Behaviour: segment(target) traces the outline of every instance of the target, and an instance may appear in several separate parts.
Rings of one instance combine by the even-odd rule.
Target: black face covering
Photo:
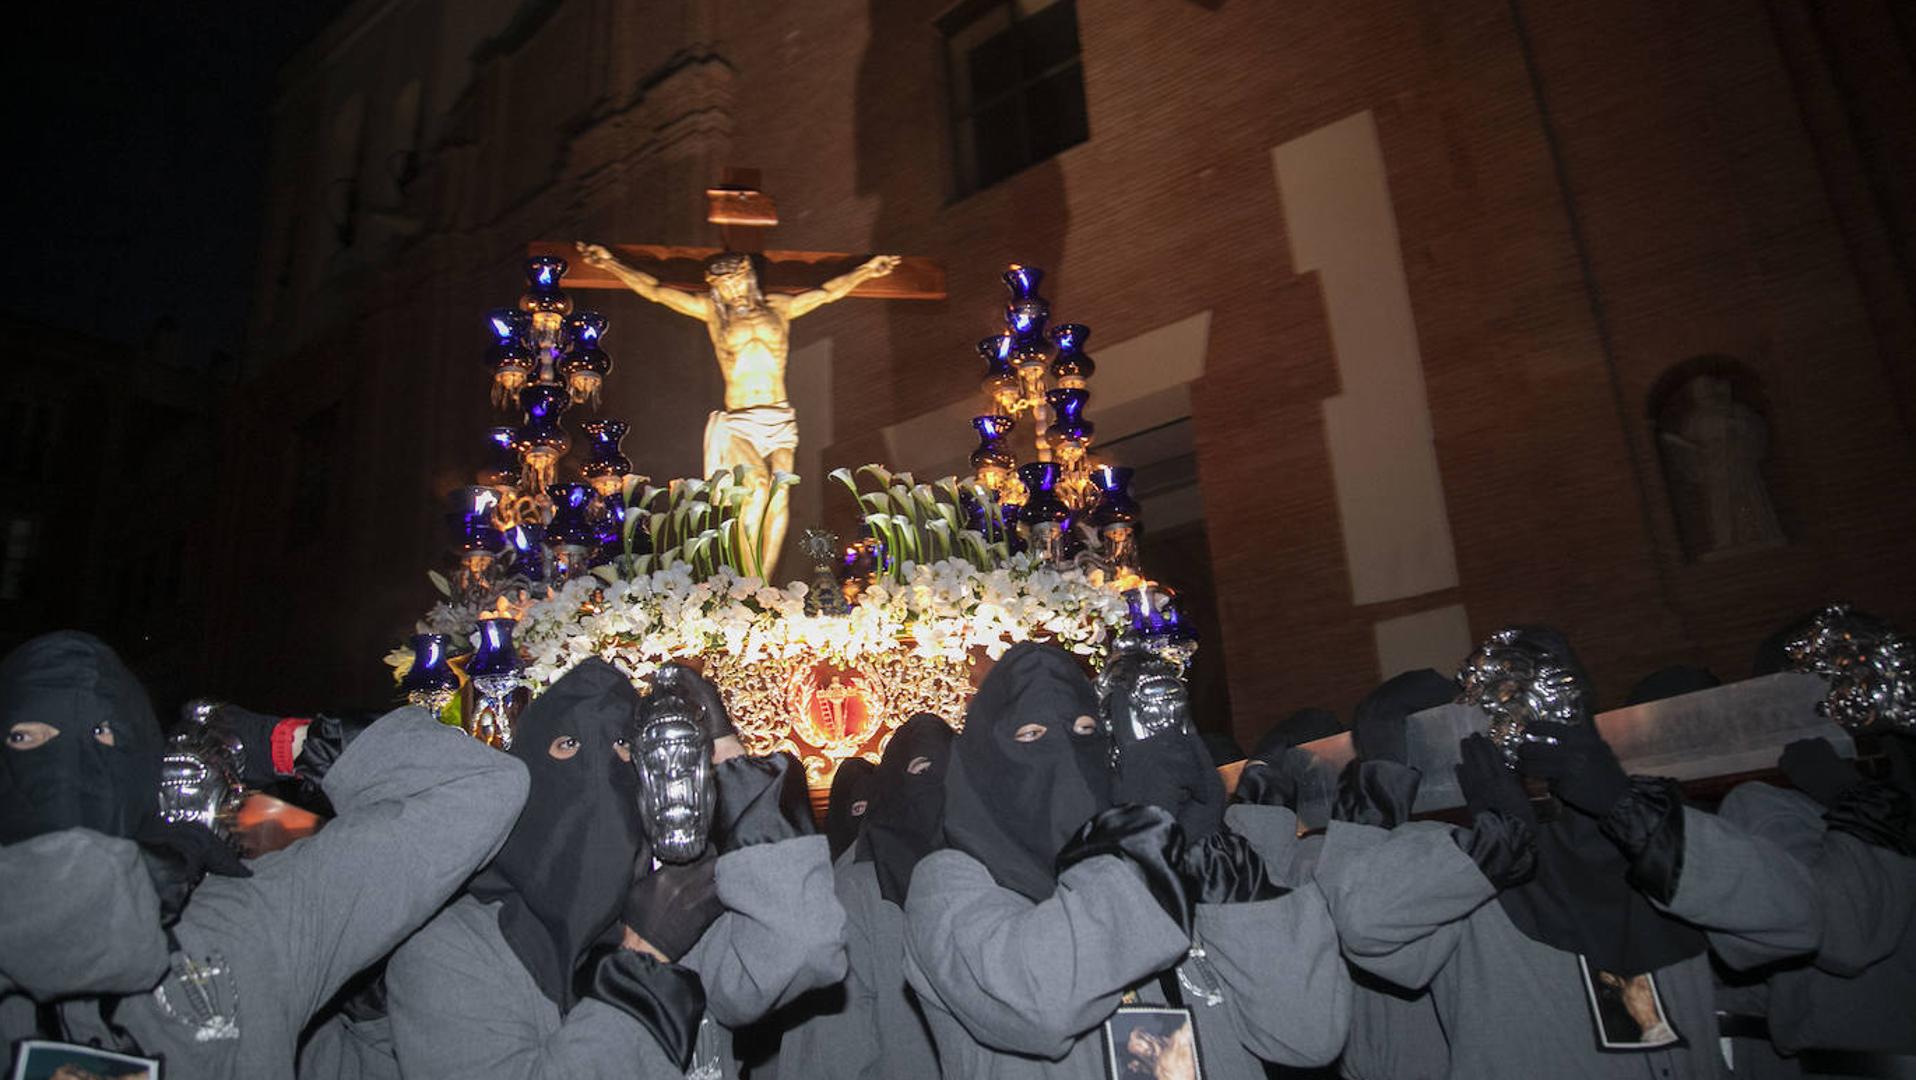
[[[1155,657],[1132,655],[1112,659],[1100,682],[1102,712],[1117,749],[1112,784],[1112,802],[1156,805],[1173,813],[1188,841],[1201,839],[1221,829],[1226,796],[1222,782],[1200,736],[1193,731],[1187,697],[1172,665]]]
[[[161,732],[145,689],[109,647],[91,635],[61,631],[27,641],[0,662],[0,766],[0,843],[13,843],[58,830],[83,827],[114,837],[135,838],[157,818],[162,746]],[[15,750],[11,735],[15,724],[44,723],[59,733],[33,749]],[[112,746],[101,743],[99,732],[111,730]]]
[[[825,825],[831,859],[835,862],[844,851],[849,849],[858,838],[860,827],[866,820],[878,767],[861,758],[850,758],[839,765],[831,786]]]
[[[635,869],[646,850],[638,810],[638,777],[634,763],[621,757],[615,744],[622,739],[628,751],[636,740],[635,718],[640,696],[624,675],[595,657],[570,670],[521,714],[510,752],[527,764],[531,784],[526,804],[499,853],[468,889],[478,899],[503,902],[499,922],[505,938],[547,997],[566,1012],[576,1003],[572,971],[594,942],[611,933]],[[577,741],[577,751],[563,761],[550,755],[553,744],[564,736]]]
[[[998,884],[1038,901],[1049,897],[1055,889],[1054,863],[1057,852],[1083,822],[1109,805],[1107,771],[1108,744],[1099,736],[1084,736],[1080,745],[1071,737],[1074,719],[1097,716],[1095,692],[1073,658],[1060,648],[1024,642],[1012,647],[986,678],[968,708],[965,730],[955,738],[946,786],[944,833],[947,844],[980,860]]]
[[[918,861],[938,847],[942,835],[945,778],[948,772],[954,732],[940,717],[919,713],[899,728],[889,740],[870,789],[870,805],[858,849],[857,860],[874,862],[880,893],[885,900],[901,905],[906,898],[910,877]]]
[[[1627,976],[1651,971],[1702,953],[1708,944],[1700,931],[1659,911],[1627,881],[1628,862],[1613,842],[1601,834],[1596,819],[1551,799],[1538,814],[1536,874],[1529,882],[1499,892],[1500,905],[1521,933],[1551,947],[1584,955],[1597,969]],[[1585,670],[1564,637],[1551,628],[1525,628],[1525,638],[1547,651],[1584,685],[1586,702],[1590,698]]]

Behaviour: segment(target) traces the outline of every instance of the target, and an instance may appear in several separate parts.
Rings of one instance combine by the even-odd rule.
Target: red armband
[[[270,740],[271,764],[274,772],[283,776],[293,775],[295,768],[293,747],[296,734],[312,722],[308,718],[284,718],[273,728]]]

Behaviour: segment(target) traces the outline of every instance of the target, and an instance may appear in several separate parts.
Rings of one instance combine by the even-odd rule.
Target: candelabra
[[[476,692],[464,718],[471,733],[501,747],[510,743],[513,721],[525,700],[521,661],[511,637],[516,620],[530,601],[624,552],[631,542],[645,543],[625,528],[628,495],[643,481],[619,446],[629,427],[622,420],[599,418],[577,425],[586,437],[586,457],[578,471],[584,482],[561,482],[558,467],[574,444],[562,418],[573,406],[596,406],[613,361],[601,346],[609,322],[599,313],[577,309],[561,285],[568,263],[546,255],[526,261],[527,287],[516,306],[489,311],[485,322],[492,339],[485,353],[494,406],[520,412],[520,423],[489,428],[475,483],[454,490],[450,518],[459,599],[477,614],[479,644],[464,668]],[[404,689],[418,703],[441,709],[451,698],[459,680],[445,661],[453,642],[441,634],[414,639],[414,666]]]
[[[1117,578],[1136,578],[1138,506],[1129,493],[1131,470],[1099,463],[1091,451],[1096,426],[1084,416],[1096,363],[1085,350],[1091,329],[1076,322],[1048,327],[1050,304],[1038,291],[1044,271],[1013,263],[1002,276],[1011,296],[1005,308],[1005,330],[981,340],[977,348],[987,367],[981,387],[990,411],[971,421],[981,440],[969,458],[977,490],[1016,540],[1054,563],[1093,560]],[[1030,427],[1029,453],[1023,464],[1010,442],[1022,419]]]

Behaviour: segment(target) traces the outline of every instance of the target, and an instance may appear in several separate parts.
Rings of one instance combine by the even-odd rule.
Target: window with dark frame
[[[969,0],[938,21],[945,38],[952,117],[957,193],[961,196],[989,186],[1089,139],[1075,0]]]

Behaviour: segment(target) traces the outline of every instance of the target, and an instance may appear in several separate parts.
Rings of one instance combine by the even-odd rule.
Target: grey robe
[[[1824,807],[1801,793],[1748,782],[1735,788],[1721,805],[1720,816],[1778,844],[1813,873],[1823,912],[1822,940],[1814,957],[1777,969],[1760,985],[1730,992],[1724,1002],[1726,1009],[1766,1014],[1776,1046],[1788,1054],[1811,1048],[1916,1055],[1916,860],[1826,828]],[[1738,1075],[1802,1075],[1796,1060],[1778,1057],[1766,1046],[1738,1039],[1736,1059]],[[1905,1066],[1916,1073],[1916,1059]]]
[[[1494,900],[1494,888],[1452,839],[1450,826],[1413,822],[1390,832],[1348,823],[1332,823],[1316,870],[1348,956],[1357,965],[1406,989],[1427,987],[1450,1040],[1451,1075],[1459,1077],[1572,1077],[1596,1080],[1699,1080],[1724,1074],[1716,1034],[1709,956],[1693,957],[1654,972],[1666,1015],[1686,1043],[1663,1051],[1599,1053],[1576,955],[1546,946],[1520,933]],[[1729,963],[1745,967],[1814,950],[1818,942],[1820,914],[1810,877],[1778,849],[1707,814],[1686,809],[1683,870],[1677,894],[1665,910],[1708,930],[1712,948]]]
[[[69,1040],[115,1046],[115,1036],[100,1016],[101,993],[127,993],[114,1016],[143,1053],[167,1058],[170,1075],[198,1078],[291,1077],[300,1029],[348,978],[386,953],[434,912],[499,847],[523,805],[528,785],[523,765],[410,707],[388,715],[364,731],[337,760],[322,784],[338,815],[316,834],[250,863],[252,878],[208,877],[195,889],[174,930],[184,959],[222,962],[227,973],[212,980],[215,996],[237,998],[237,1037],[199,1040],[182,1004],[187,1000],[177,973],[168,973],[167,949],[152,888],[134,843],[72,829],[0,850],[0,973],[6,985],[36,999],[80,995],[58,1007]],[[1,1038],[9,1042],[31,1032],[31,1008],[11,998],[0,1006]]]
[[[1194,927],[1204,958],[1187,955],[1192,944],[1153,899],[1137,869],[1113,856],[1090,858],[1061,874],[1055,894],[1040,904],[996,884],[985,867],[970,856],[950,848],[927,857],[915,870],[906,910],[906,974],[926,1014],[946,1077],[1102,1077],[1102,1023],[1116,1010],[1126,989],[1137,985],[1143,1004],[1165,1003],[1153,975],[1172,969],[1194,1014],[1206,1076],[1218,1080],[1260,1080],[1265,1073],[1258,1058],[1291,1065],[1320,1065],[1336,1057],[1348,1023],[1349,985],[1322,897],[1309,883],[1275,900],[1197,907]]]
[[[482,1076],[499,1080],[543,1080],[680,1075],[641,1024],[610,1005],[587,998],[562,1017],[509,947],[498,927],[498,905],[462,896],[398,950],[388,965],[388,1011],[399,1066],[407,1080],[436,1080]],[[710,1023],[701,1034],[701,1052],[716,1051],[728,1077],[738,1074],[726,1029],[748,1023],[809,989],[841,980],[845,975],[844,915],[833,894],[825,837],[807,836],[746,848],[720,857],[715,868],[717,892],[725,910],[681,962],[701,975]]]
[[[901,909],[880,896],[873,862],[855,862],[856,846],[842,855],[834,871],[836,891],[846,915],[848,973],[843,985],[844,998],[839,1007],[816,1013],[786,1033],[780,1045],[776,1075],[803,1080],[882,1080],[887,1077],[930,1077],[939,1073],[936,1053],[922,1013],[907,986],[904,973],[905,916]]]

